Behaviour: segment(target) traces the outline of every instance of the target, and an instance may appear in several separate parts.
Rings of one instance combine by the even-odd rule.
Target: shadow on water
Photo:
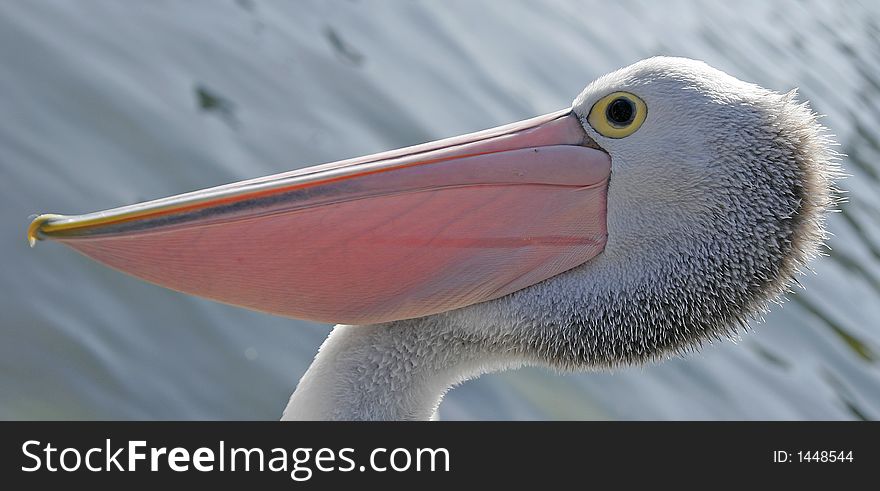
[[[862,224],[859,223],[852,215],[847,205],[843,205],[840,210],[840,214],[843,218],[850,226],[852,230],[859,238],[861,242],[870,252],[874,258],[880,260],[880,247],[875,245]]]
[[[858,261],[854,259],[847,254],[837,249],[833,249],[828,253],[830,259],[836,262],[853,274],[863,278],[872,288],[880,296],[880,281],[860,265]]]
[[[255,0],[235,0],[236,4],[243,9],[249,12],[253,12],[256,7]]]
[[[228,99],[220,95],[203,85],[198,84],[194,90],[198,107],[205,112],[215,113],[219,116],[226,122],[235,128],[239,125],[235,115],[235,104]]]
[[[822,375],[839,399],[844,405],[847,411],[857,419],[863,421],[868,421],[872,419],[866,415],[865,411],[859,408],[854,401],[853,395],[847,387],[835,376],[829,371],[823,369]]]
[[[364,62],[365,56],[357,50],[351,45],[344,40],[336,30],[329,26],[325,26],[323,33],[326,39],[337,55],[340,59],[354,66],[359,66]]]
[[[870,132],[858,119],[854,119],[854,127],[856,135],[856,140],[847,146],[847,150],[848,160],[876,182],[880,182],[880,173],[866,158],[862,157],[862,149],[868,146],[876,152],[880,152],[880,143],[875,135]]]
[[[789,369],[792,365],[781,357],[773,353],[756,342],[752,342],[745,345],[763,359],[776,366],[782,369]]]
[[[850,333],[838,323],[834,321],[827,315],[820,311],[818,307],[806,301],[799,295],[792,295],[791,300],[803,308],[812,315],[820,320],[835,334],[843,341],[847,347],[861,359],[870,363],[876,362],[877,358],[873,350],[863,341]]]

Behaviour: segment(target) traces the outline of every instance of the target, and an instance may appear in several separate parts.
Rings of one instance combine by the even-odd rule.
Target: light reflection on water
[[[604,418],[711,419],[877,419],[880,414],[880,164],[880,9],[875,2],[759,2],[701,5],[684,2],[415,2],[281,2],[233,0],[226,2],[0,2],[0,215],[3,219],[0,369],[0,418],[276,418],[327,331],[326,326],[262,315],[166,291],[103,268],[57,245],[28,251],[22,235],[29,215],[38,211],[85,212],[481,129],[563,108],[595,76],[654,54],[697,57],[737,76],[783,92],[797,86],[837,136],[845,157],[847,204],[830,219],[832,251],[801,281],[806,287],[739,341],[716,344],[689,358],[615,372],[559,376],[536,368],[484,377],[453,390],[440,410],[444,419]]]

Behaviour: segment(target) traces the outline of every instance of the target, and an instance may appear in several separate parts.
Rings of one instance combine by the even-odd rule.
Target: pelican
[[[170,289],[273,314],[336,324],[283,411],[283,419],[376,420],[432,419],[445,393],[455,385],[485,373],[530,365],[566,370],[591,370],[650,361],[693,350],[706,342],[734,335],[788,289],[800,269],[817,254],[825,237],[824,218],[834,202],[834,182],[840,170],[830,137],[807,104],[797,102],[795,91],[780,94],[737,79],[700,61],[656,56],[610,73],[589,84],[568,109],[485,131],[350,160],[320,165],[85,215],[40,215],[30,223],[28,240],[53,239],[111,267]]]

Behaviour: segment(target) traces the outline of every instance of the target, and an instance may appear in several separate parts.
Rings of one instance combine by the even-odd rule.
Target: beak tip
[[[40,234],[45,234],[42,227],[47,224],[50,220],[55,220],[62,217],[62,215],[54,214],[41,214],[36,216],[32,216],[32,220],[28,228],[27,235],[28,245],[32,248],[35,246],[37,241],[43,238]]]

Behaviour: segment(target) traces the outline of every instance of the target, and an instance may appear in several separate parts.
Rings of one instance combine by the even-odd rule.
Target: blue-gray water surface
[[[55,243],[29,250],[24,237],[29,215],[39,212],[82,213],[482,129],[564,108],[595,77],[648,56],[660,54],[699,58],[738,77],[782,92],[798,87],[842,145],[846,202],[830,220],[830,250],[800,282],[804,285],[736,341],[719,342],[686,357],[608,372],[562,375],[536,368],[486,376],[452,390],[439,410],[442,419],[877,419],[880,415],[880,105],[880,2],[704,2],[472,1],[426,2],[217,0],[188,2],[48,1],[0,1],[0,344],[0,419],[276,419],[330,326],[255,313],[166,290],[110,270]]]

